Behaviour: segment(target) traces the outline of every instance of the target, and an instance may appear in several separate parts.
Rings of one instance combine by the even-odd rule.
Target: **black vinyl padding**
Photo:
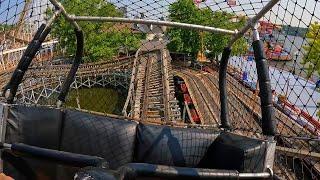
[[[101,116],[91,114],[73,110],[67,110],[63,111],[44,107],[31,107],[15,105],[9,108],[9,113],[7,125],[6,140],[7,143],[22,143],[39,147],[86,155],[98,156],[104,158],[109,164],[109,168],[115,170],[121,167],[127,170],[131,168],[141,170],[146,166],[148,171],[152,173],[152,168],[157,167],[163,167],[158,165],[171,166],[184,172],[189,169],[180,169],[177,167],[184,167],[193,170],[198,170],[193,168],[231,170],[239,172],[262,172],[266,153],[266,145],[265,141],[250,138],[226,132],[191,128],[178,128],[166,126],[151,125]],[[64,175],[72,176],[76,170],[69,171],[65,171],[52,165],[44,166],[40,163],[28,160],[27,163],[44,172],[51,172],[59,171],[62,175],[56,175],[60,177]],[[131,163],[137,163],[129,165]]]
[[[6,134],[5,143],[23,143],[34,146],[50,149],[58,150],[60,142],[59,141],[60,132],[62,123],[63,113],[59,110],[46,107],[23,106],[21,105],[12,105],[9,109],[8,113],[8,117],[6,130]],[[52,179],[55,179],[54,175],[56,167],[56,165],[39,160],[26,157],[17,156],[9,153],[3,153],[2,159],[8,159],[8,162],[5,161],[4,166],[4,171],[15,179],[35,179],[34,177],[35,175],[28,169],[26,174],[25,172],[20,170],[21,169],[25,170],[29,167],[35,172],[41,172],[41,174],[46,174],[52,176]]]
[[[262,130],[264,135],[273,136],[275,135],[277,130],[276,125],[274,108],[273,103],[271,84],[271,81],[269,73],[268,65],[268,61],[265,55],[265,50],[263,41],[259,40],[255,40],[257,41],[253,41],[252,46],[254,51],[254,55],[255,59],[258,78],[259,88],[260,93],[259,93],[261,105],[261,116]]]
[[[139,124],[138,126],[136,147],[135,154],[135,162],[165,165],[172,166],[189,167],[193,167],[197,166],[200,161],[203,157],[209,147],[219,134],[208,130],[192,129],[176,128],[164,126],[149,125]]]
[[[210,147],[204,158],[200,162],[198,167],[203,168],[217,169],[236,170],[240,172],[263,172],[263,169],[266,152],[266,143],[263,141],[242,136],[231,133],[226,132],[222,132],[216,139]]]
[[[65,113],[64,125],[61,142],[61,150],[63,151],[76,153],[81,154],[91,155],[98,156],[104,158],[108,162],[111,169],[114,169],[133,161],[133,157],[136,131],[137,123],[129,121],[114,119],[102,116],[99,116],[81,112],[68,110]]]
[[[59,146],[59,141],[61,125],[61,121],[63,114],[60,110],[43,107],[30,107],[24,106],[16,105],[9,108],[8,120],[7,124],[6,143],[23,143],[44,148],[53,149],[57,150]]]
[[[228,109],[227,94],[228,96],[227,89],[227,73],[228,61],[230,57],[232,49],[228,47],[224,48],[221,59],[219,69],[219,87],[220,103],[221,111],[220,115],[221,123],[221,128],[230,129],[231,127],[228,116]]]

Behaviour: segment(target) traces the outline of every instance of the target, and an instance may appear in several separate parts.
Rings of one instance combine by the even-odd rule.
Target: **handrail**
[[[273,173],[271,169],[268,169],[268,172],[250,173],[239,173],[238,171],[234,170],[207,169],[197,168],[182,167],[178,167],[162,165],[158,165],[143,163],[130,163],[126,165],[119,168],[119,172],[124,179],[135,179],[138,177],[155,177],[175,179],[233,179],[267,179],[273,177]]]
[[[260,94],[259,92],[261,104],[262,126],[262,130],[264,135],[273,136],[276,134],[276,125],[274,115],[274,111],[272,99],[271,82],[269,75],[269,71],[266,58],[264,53],[264,49],[263,42],[260,40],[255,40],[253,43],[254,54],[255,58],[257,72],[258,76],[258,80],[260,89]]]
[[[222,56],[221,63],[220,61],[219,80],[220,99],[221,112],[220,116],[221,120],[221,128],[227,129],[231,129],[228,117],[228,108],[227,97],[226,78],[227,74],[228,60],[230,56],[231,52],[231,48],[226,47],[223,51]]]
[[[62,89],[59,95],[58,100],[57,106],[60,107],[63,102],[64,104],[65,100],[65,99],[69,91],[70,87],[73,82],[75,78],[75,76],[82,60],[84,48],[84,37],[83,32],[80,28],[80,30],[75,29],[75,32],[77,40],[77,46],[76,55],[74,61],[66,79],[62,87]]]
[[[263,50],[263,46],[262,41],[258,40],[258,36],[255,36],[253,44],[254,51],[257,71],[260,90],[261,109],[262,117],[262,130],[264,135],[270,136],[274,136],[276,133],[276,125],[274,115],[274,111],[273,107],[270,80],[268,68]],[[221,107],[221,119],[222,127],[229,129],[230,125],[228,121],[227,100],[226,76],[227,70],[228,61],[231,51],[231,50],[228,46],[224,50],[221,62],[220,61],[219,82],[220,95]],[[252,30],[257,31],[257,28]],[[255,32],[256,35],[259,32]]]
[[[261,18],[280,1],[278,0],[270,0],[257,15],[250,19],[245,27],[244,27],[232,38],[228,44],[228,46],[224,49],[222,58],[220,63],[219,82],[220,95],[221,107],[221,119],[222,127],[229,129],[230,125],[228,121],[227,103],[227,98],[226,77],[228,61],[230,56],[233,44],[246,33],[249,29],[253,29],[253,45],[255,57],[257,71],[259,84],[260,88],[260,95],[262,115],[262,130],[264,135],[270,136],[274,136],[276,133],[276,128],[274,118],[274,113],[272,101],[271,87],[270,83],[270,79],[268,71],[268,64],[267,66],[265,55],[264,55],[262,42],[259,38],[259,34],[256,25],[257,25],[257,21]]]
[[[164,106],[165,111],[164,113],[164,117],[166,122],[170,121],[170,116],[171,112],[170,105],[170,92],[169,77],[168,68],[167,70],[168,64],[168,55],[166,49],[162,49],[160,50],[161,56],[161,64],[162,78],[163,88]]]
[[[74,21],[98,21],[111,22],[132,23],[150,25],[166,26],[171,27],[177,27],[181,28],[198,30],[216,33],[219,33],[232,35],[236,35],[238,31],[236,30],[230,30],[219,28],[212,27],[208,26],[199,25],[184,23],[158,20],[144,19],[136,19],[117,17],[105,17],[85,16],[73,16],[69,16],[69,18]]]
[[[79,24],[78,26],[77,21],[98,21],[111,22],[132,23],[140,24],[153,25],[165,26],[172,27],[178,27],[187,29],[191,29],[204,31],[218,33],[233,35],[235,35],[239,32],[236,30],[229,30],[225,29],[199,25],[185,23],[175,22],[154,20],[140,19],[136,19],[117,17],[106,17],[84,16],[77,16],[68,14],[61,3],[57,0],[50,0],[50,1],[56,8],[61,10],[66,19],[77,29],[79,28],[80,30]]]
[[[51,30],[51,26],[54,20],[58,17],[61,12],[61,10],[57,10],[48,22],[47,24],[42,24],[36,33],[33,39],[26,50],[21,58],[19,63],[12,76],[8,84],[4,87],[3,92],[3,96],[5,96],[9,104],[13,103],[15,95],[16,95],[19,84],[21,83],[25,73],[30,65],[38,50],[40,49],[41,45],[44,41],[50,32]]]
[[[100,157],[73,153],[43,148],[38,147],[20,143],[9,144],[0,142],[0,149],[7,149],[13,152],[22,154],[22,156],[32,157],[40,159],[43,159],[55,162],[59,162],[63,164],[70,165],[77,167],[85,167],[89,166],[100,167],[105,163],[106,163],[104,159]]]
[[[12,49],[6,50],[0,52],[0,55],[4,55],[17,52],[26,50],[28,47],[29,46],[24,46],[24,47]],[[55,44],[56,44],[60,41],[55,40],[52,40],[42,43],[41,47],[42,45],[42,47],[45,46]]]
[[[137,72],[135,71],[138,71],[137,63],[139,54],[140,54],[141,48],[139,48],[136,53],[135,56],[134,62],[133,65],[132,74],[130,82],[129,90],[128,91],[128,95],[124,106],[122,111],[123,115],[127,116],[127,110],[130,100],[132,97],[134,93],[133,90],[134,92],[134,83],[136,75]]]

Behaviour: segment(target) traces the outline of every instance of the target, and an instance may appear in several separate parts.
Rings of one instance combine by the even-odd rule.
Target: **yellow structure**
[[[199,62],[203,62],[201,63],[206,62],[210,62],[205,55],[204,51],[205,51],[203,36],[203,32],[200,32],[201,44],[201,48],[198,53],[197,56],[197,61]]]

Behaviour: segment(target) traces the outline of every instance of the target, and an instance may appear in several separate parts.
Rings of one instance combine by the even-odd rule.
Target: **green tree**
[[[137,49],[140,45],[140,40],[142,35],[131,33],[130,27],[122,24],[109,23],[105,22],[78,22],[84,32],[85,38],[85,49],[84,53],[86,62],[112,59],[115,55],[116,56],[121,48],[125,48],[129,50]],[[62,3],[68,13],[85,16],[104,16],[121,17],[124,15],[114,5],[103,0],[89,0],[85,1],[79,0],[63,0]],[[60,16],[56,23],[53,25],[52,35],[58,38],[61,46],[69,56],[73,56],[76,48],[74,29],[65,18]]]
[[[200,47],[200,35],[198,31],[194,31],[185,29],[177,28],[173,28],[169,29],[168,34],[171,39],[171,41],[168,45],[169,50],[177,52],[186,53],[191,53],[189,54],[195,55],[198,51]],[[192,0],[178,0],[178,1],[170,5],[169,10],[169,17],[171,21],[186,23],[196,23],[198,20],[199,15],[198,17],[199,12]]]
[[[9,30],[13,28],[15,26],[4,24],[0,24],[0,30],[3,31]]]
[[[245,24],[245,18],[239,18],[239,21],[233,23],[231,20],[236,14],[218,11],[213,12],[210,8],[204,8],[200,9],[195,6],[192,0],[179,0],[169,6],[169,16],[170,20],[178,22],[186,23],[203,25],[233,30],[238,29]],[[202,33],[204,44],[207,50],[212,51],[208,56],[221,53],[223,49],[227,44],[230,39],[230,36],[221,34],[195,31],[177,28],[171,28],[168,32],[169,37],[171,38],[171,42],[169,43],[168,48],[172,51],[185,53],[189,53],[195,57],[197,53],[201,47],[201,38],[200,34]],[[233,49],[233,53],[237,54],[246,52],[248,47],[246,39],[240,39],[234,44]]]
[[[308,38],[308,45],[307,45],[303,47],[306,52],[306,54],[303,59],[302,64],[305,65],[307,72],[307,73],[309,77],[314,74],[318,74],[320,77],[320,24],[316,22],[312,24],[311,24],[306,35],[306,38]]]
[[[316,23],[311,24],[306,35],[306,38],[308,38],[308,45],[307,45],[303,47],[306,53],[302,62],[302,63],[305,67],[306,68],[308,77],[309,77],[316,74],[319,76],[320,76],[320,25],[318,22],[314,22]],[[317,114],[319,118],[320,116],[320,112],[319,110]],[[318,103],[318,108],[320,105],[320,103]]]

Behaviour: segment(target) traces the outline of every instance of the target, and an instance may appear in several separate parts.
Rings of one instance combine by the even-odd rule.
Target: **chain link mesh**
[[[124,115],[136,119],[147,117],[154,123],[160,118],[169,117],[174,123],[205,128],[217,128],[220,123],[220,108],[218,78],[219,70],[219,62],[223,48],[227,45],[232,36],[196,30],[129,23],[91,22],[84,21],[79,23],[85,34],[85,49],[83,62],[78,71],[65,105],[67,107],[108,114]],[[316,0],[281,0],[258,21],[260,38],[264,43],[264,50],[268,60],[277,128],[277,146],[274,173],[284,179],[318,179],[320,175],[319,132],[320,124],[319,120],[320,114],[319,106],[320,94],[320,14],[320,3]],[[264,0],[176,0],[127,0],[123,1],[117,0],[104,1],[100,0],[63,0],[61,2],[69,14],[88,16],[122,17],[134,19],[161,20],[209,26],[231,30],[239,30],[269,2]],[[75,55],[75,38],[73,28],[62,15],[53,23],[52,30],[35,57],[20,86],[16,98],[16,103],[55,106],[63,83],[69,71]],[[251,137],[262,138],[260,101],[256,67],[253,54],[251,30],[234,44],[232,56],[229,60],[227,82],[229,116],[234,132]],[[0,0],[0,88],[4,87],[38,28],[52,16],[55,7],[48,0]],[[159,47],[171,55],[171,59],[164,55],[160,58],[155,51]],[[171,111],[167,117],[165,109],[168,106]],[[169,73],[165,77],[163,69],[168,69]],[[164,84],[163,78],[168,79],[169,85]],[[164,59],[170,63],[164,68]],[[168,87],[167,96],[162,93]],[[150,43],[157,38],[158,44]],[[145,101],[150,104],[143,105]],[[166,101],[171,101],[167,106]]]

